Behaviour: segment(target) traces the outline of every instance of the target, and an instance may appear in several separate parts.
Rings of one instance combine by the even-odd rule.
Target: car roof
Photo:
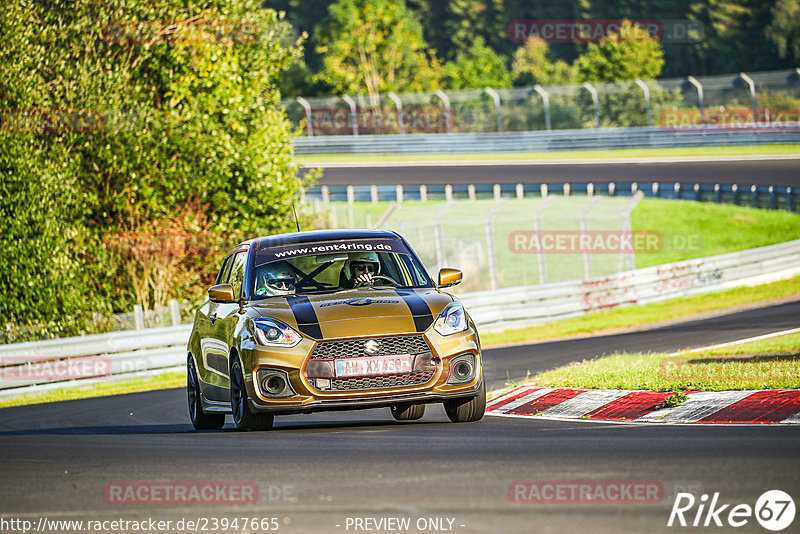
[[[241,243],[241,245],[249,244],[254,246],[255,250],[260,250],[269,248],[275,246],[280,246],[291,244],[358,239],[398,239],[400,235],[391,231],[375,229],[335,229],[333,230],[319,230],[287,233],[255,238]]]

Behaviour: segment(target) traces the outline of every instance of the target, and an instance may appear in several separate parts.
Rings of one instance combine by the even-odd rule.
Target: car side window
[[[227,282],[233,287],[234,294],[234,298],[239,299],[242,295],[242,290],[245,264],[247,256],[247,250],[236,253],[233,259],[231,269],[230,275]]]
[[[227,282],[228,277],[232,263],[232,255],[226,258],[217,276],[215,284],[222,284]]]

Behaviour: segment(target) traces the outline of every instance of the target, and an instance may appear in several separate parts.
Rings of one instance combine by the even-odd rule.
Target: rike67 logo
[[[740,504],[720,503],[720,493],[715,491],[709,502],[709,494],[702,494],[698,500],[692,493],[677,493],[668,521],[667,526],[718,527],[727,526],[737,528],[747,525],[754,518],[761,527],[774,532],[781,531],[790,526],[794,520],[796,511],[794,502],[790,495],[780,490],[771,490],[762,494],[757,500],[753,508],[748,504]]]

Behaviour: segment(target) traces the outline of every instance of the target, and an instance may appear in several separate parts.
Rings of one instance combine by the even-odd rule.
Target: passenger
[[[256,280],[256,288],[255,292],[257,296],[272,295],[290,295],[295,293],[295,289],[296,279],[293,270],[288,262],[281,260],[264,265],[259,268]]]

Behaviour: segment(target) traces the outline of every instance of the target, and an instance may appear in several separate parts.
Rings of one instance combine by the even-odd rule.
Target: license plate
[[[370,376],[409,373],[412,369],[412,359],[411,355],[394,355],[392,356],[364,357],[359,358],[339,359],[335,362],[336,377],[347,377]]]

